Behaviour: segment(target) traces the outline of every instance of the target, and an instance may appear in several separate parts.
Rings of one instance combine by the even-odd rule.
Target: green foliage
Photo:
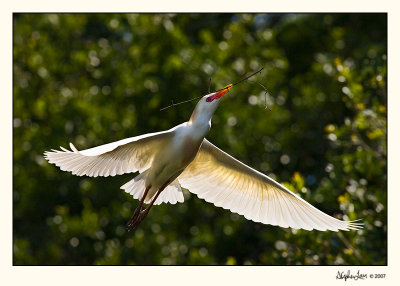
[[[387,101],[386,88],[387,18],[385,14],[177,14],[15,14],[14,19],[14,139],[13,143],[14,205],[14,265],[138,264],[143,265],[176,264],[180,265],[215,264],[241,265],[245,264],[270,265],[385,265],[387,261]],[[287,229],[252,222],[208,203],[185,191],[184,204],[156,206],[137,230],[127,233],[124,226],[138,202],[118,188],[136,174],[131,174],[110,178],[75,177],[44,161],[43,152],[71,142],[82,149],[150,132],[164,130],[188,120],[195,103],[182,105],[159,112],[160,107],[206,94],[211,77],[211,90],[216,90],[261,67],[266,67],[257,80],[267,87],[268,94],[253,79],[234,87],[213,116],[213,126],[207,139],[245,163],[277,179],[318,208],[340,219],[362,219],[365,225],[363,230],[338,233]]]

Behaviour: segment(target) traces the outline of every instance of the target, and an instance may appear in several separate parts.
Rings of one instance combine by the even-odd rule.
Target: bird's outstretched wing
[[[182,186],[199,197],[218,206],[242,215],[251,220],[268,224],[310,230],[315,229],[323,231],[328,230],[336,231],[341,230],[360,229],[362,224],[354,222],[338,220],[322,212],[283,186],[267,176],[249,167],[218,148],[204,138],[200,149],[194,160],[178,178]]]
[[[79,151],[70,142],[71,151],[61,147],[62,151],[56,150],[45,152],[44,156],[49,162],[59,166],[61,170],[71,172],[75,175],[81,176],[85,175],[93,177],[102,176],[112,176],[139,171],[141,172],[149,168],[157,151],[173,137],[173,129],[166,131],[146,134],[141,136],[133,137],[114,142],[85,150]]]

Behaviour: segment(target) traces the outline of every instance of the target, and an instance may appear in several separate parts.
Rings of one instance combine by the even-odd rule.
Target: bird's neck
[[[188,120],[188,125],[190,125],[195,129],[196,129],[198,135],[203,137],[207,134],[211,127],[211,118],[208,114],[200,113],[196,112],[196,108],[191,115],[189,122]]]

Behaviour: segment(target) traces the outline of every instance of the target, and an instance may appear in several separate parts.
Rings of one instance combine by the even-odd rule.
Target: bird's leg
[[[140,212],[134,220],[135,221],[130,221],[130,223],[128,225],[128,230],[131,230],[137,227],[144,219],[147,215],[154,203],[157,198],[161,192],[163,190],[159,189],[156,194],[155,196],[150,203],[145,209],[140,211]]]
[[[146,195],[150,188],[146,188],[145,192],[139,204],[131,218],[127,224],[127,227],[128,231],[129,231],[137,227],[144,219],[147,215],[156,200],[160,194],[165,188],[169,183],[169,181],[168,181],[162,186],[161,186],[153,198],[150,203],[146,208],[142,210],[141,208],[145,199]]]
[[[145,191],[139,203],[139,204],[132,215],[132,216],[128,222],[127,225],[128,230],[130,230],[130,225],[132,225],[135,220],[136,220],[142,209],[142,206],[149,190],[150,190],[151,186],[151,185],[147,187],[146,187]]]

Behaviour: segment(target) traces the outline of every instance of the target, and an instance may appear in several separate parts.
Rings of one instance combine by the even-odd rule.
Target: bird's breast
[[[173,139],[160,150],[153,160],[153,162],[145,184],[159,187],[167,181],[167,180],[172,181],[180,175],[187,166],[192,162],[196,155],[204,138],[203,137],[193,136],[189,129],[183,129],[176,133]]]
[[[189,136],[188,136],[183,140],[182,147],[182,153],[181,164],[186,167],[195,157],[198,151],[201,144],[202,140],[197,139],[197,140]]]

